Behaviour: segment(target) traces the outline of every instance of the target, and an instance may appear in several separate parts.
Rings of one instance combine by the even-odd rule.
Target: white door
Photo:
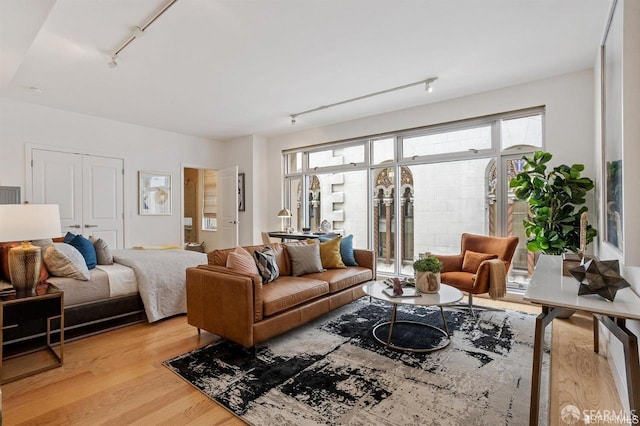
[[[58,204],[60,208],[61,224],[64,235],[68,231],[86,236],[92,235],[103,238],[111,248],[123,248],[123,159],[94,156],[71,153],[32,149],[32,203]]]
[[[217,187],[218,195],[217,199],[218,217],[217,223],[219,235],[219,244],[221,248],[230,248],[238,246],[238,167],[234,166],[229,168],[218,171],[218,183]]]
[[[83,162],[83,232],[85,236],[92,235],[105,241],[109,247],[122,248],[123,244],[123,159],[84,155]]]

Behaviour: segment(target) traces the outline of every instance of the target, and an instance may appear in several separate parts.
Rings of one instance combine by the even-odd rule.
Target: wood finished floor
[[[139,324],[65,344],[64,366],[1,386],[4,425],[244,425],[242,421],[171,372],[160,363],[165,360],[216,340],[216,336],[204,332],[199,337],[194,328],[188,325],[185,316],[179,316],[154,324]],[[559,415],[561,408],[570,403],[580,408],[619,410],[621,407],[606,358],[593,352],[591,322],[587,316],[575,315],[569,320],[554,321],[551,382],[550,425],[563,425]],[[537,313],[541,310],[534,306],[477,299],[480,304],[497,306]],[[3,368],[18,368],[21,361],[18,359],[3,363]]]

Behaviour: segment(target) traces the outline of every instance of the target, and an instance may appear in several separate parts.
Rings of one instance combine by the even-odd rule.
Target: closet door
[[[115,158],[33,149],[32,160],[33,203],[56,204],[60,205],[61,225],[64,234],[68,231],[88,237],[92,235],[103,238],[111,248],[123,248],[123,160]]]
[[[92,235],[104,239],[108,246],[114,248],[123,248],[123,159],[84,155],[82,160],[83,168],[83,209],[83,234],[87,236]]]
[[[82,205],[82,156],[77,154],[34,149],[32,153],[32,178],[33,186],[31,202],[37,204],[59,204],[62,231],[64,235],[68,231],[78,234],[83,232]]]

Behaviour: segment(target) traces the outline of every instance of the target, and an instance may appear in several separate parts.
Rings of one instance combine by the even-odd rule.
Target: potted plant
[[[415,284],[417,289],[425,293],[438,293],[440,286],[440,272],[442,271],[443,265],[439,259],[433,256],[427,256],[418,259],[413,264],[415,275]]]
[[[594,183],[589,177],[580,177],[585,165],[580,164],[566,165],[562,164],[547,172],[547,163],[553,158],[551,153],[536,150],[531,158],[523,156],[525,163],[524,170],[509,182],[516,197],[529,203],[530,215],[523,223],[528,242],[527,247],[529,251],[555,255],[563,255],[569,251],[583,255],[586,247],[597,234],[597,230],[586,223],[586,213],[588,209],[584,204],[587,192],[594,188]]]

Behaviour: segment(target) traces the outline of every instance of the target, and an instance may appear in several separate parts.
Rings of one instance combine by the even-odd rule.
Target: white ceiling
[[[135,40],[119,54],[117,69],[106,66],[110,56],[128,38],[132,27],[145,25],[169,0],[0,0],[0,96],[130,123],[221,140],[252,134],[270,136],[443,100],[593,67],[612,1],[608,0],[179,0],[147,29],[145,36]],[[288,115],[438,75],[431,95],[418,86],[298,117],[296,127],[292,127]],[[42,94],[27,89],[31,86],[42,88]]]

